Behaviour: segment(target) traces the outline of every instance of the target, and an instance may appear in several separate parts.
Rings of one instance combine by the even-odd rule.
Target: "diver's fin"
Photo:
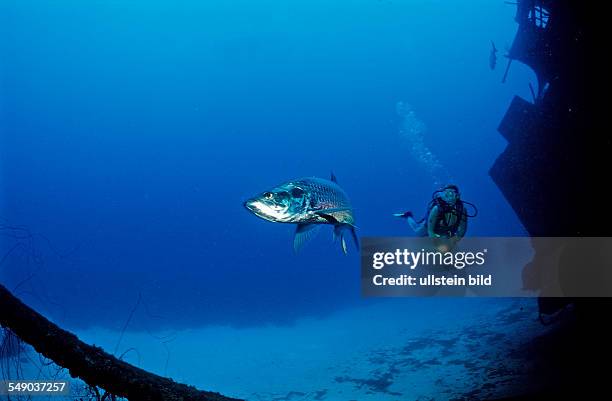
[[[316,235],[320,229],[320,225],[316,224],[298,224],[296,228],[294,239],[294,250],[297,254],[301,250],[305,243],[306,243]]]
[[[334,217],[328,214],[320,212],[315,213],[326,220],[331,224],[340,224],[340,222]]]
[[[411,211],[407,211],[403,213],[394,213],[393,216],[395,217],[404,218],[413,217],[413,213]]]
[[[334,171],[331,172],[331,176],[330,180],[335,183],[338,183],[337,179],[334,173],[332,172]]]

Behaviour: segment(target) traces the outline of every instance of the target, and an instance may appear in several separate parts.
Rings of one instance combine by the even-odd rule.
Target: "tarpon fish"
[[[357,247],[359,247],[358,239],[355,230],[353,211],[349,200],[345,192],[338,184],[333,173],[330,180],[313,177],[297,179],[283,183],[248,200],[243,205],[256,216],[271,222],[297,224],[294,240],[294,249],[297,253],[307,241],[313,237],[323,224],[334,225],[334,239],[339,238],[343,252],[347,254],[347,246],[344,234],[350,232]]]
[[[491,70],[494,70],[496,66],[497,60],[497,54],[496,56],[497,50],[493,41],[491,41],[492,46],[489,57],[489,66]]]

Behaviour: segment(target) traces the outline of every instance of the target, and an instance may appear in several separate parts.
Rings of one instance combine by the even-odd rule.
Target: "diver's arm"
[[[467,228],[467,219],[468,221],[467,212],[463,210],[460,223],[457,229],[456,237],[459,239],[463,238],[466,232]]]
[[[434,206],[431,210],[428,216],[427,225],[428,236],[431,238],[435,238],[439,237],[439,235],[435,233],[436,221],[437,223],[439,207],[438,206]]]

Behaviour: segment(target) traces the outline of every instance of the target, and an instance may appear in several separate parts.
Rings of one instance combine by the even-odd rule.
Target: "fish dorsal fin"
[[[334,171],[331,172],[331,176],[330,180],[335,183],[338,183],[337,179],[334,173],[332,172]]]
[[[321,226],[317,224],[297,224],[294,240],[294,251],[297,253],[302,249],[305,244],[317,234]]]

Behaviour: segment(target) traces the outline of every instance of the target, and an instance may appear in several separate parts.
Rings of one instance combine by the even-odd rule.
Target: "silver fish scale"
[[[310,196],[310,205],[315,205],[304,212],[311,215],[316,211],[323,211],[327,209],[347,208],[347,210],[332,212],[328,213],[341,223],[354,224],[354,219],[352,213],[352,208],[347,196],[343,189],[334,182],[317,178],[304,178],[291,183],[307,192]],[[325,223],[326,221],[324,218],[317,215],[313,215],[317,222]]]

